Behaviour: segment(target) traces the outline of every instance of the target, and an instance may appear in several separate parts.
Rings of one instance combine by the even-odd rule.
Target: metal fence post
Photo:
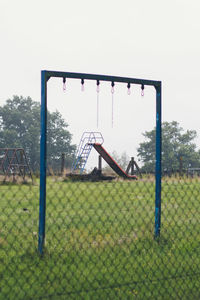
[[[161,117],[161,82],[160,85],[155,87],[156,89],[156,171],[156,180],[155,201],[155,238],[159,237],[160,236],[161,218],[161,166],[162,146],[162,138]]]
[[[41,74],[41,127],[40,148],[40,192],[39,213],[39,225],[38,246],[38,250],[41,255],[42,255],[45,238],[45,225],[46,203],[46,144],[47,122],[47,82],[48,78],[46,76],[45,71],[42,71]]]

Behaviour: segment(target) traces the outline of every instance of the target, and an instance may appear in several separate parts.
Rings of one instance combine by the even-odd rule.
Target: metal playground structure
[[[41,132],[40,155],[40,197],[39,220],[39,226],[38,249],[39,253],[43,254],[45,239],[45,229],[46,207],[46,171],[47,149],[47,83],[52,78],[62,78],[64,87],[67,78],[74,79],[79,79],[83,87],[85,79],[95,81],[98,89],[101,81],[106,81],[111,83],[111,88],[112,96],[113,98],[114,87],[116,83],[122,83],[126,84],[129,92],[131,85],[140,85],[143,96],[144,86],[153,86],[156,91],[156,100],[155,104],[156,110],[155,118],[156,128],[156,152],[155,175],[155,219],[154,234],[155,238],[160,237],[161,219],[161,143],[161,103],[162,85],[160,81],[124,77],[101,75],[95,74],[77,73],[53,71],[47,71],[45,70],[41,72]],[[104,155],[104,159],[107,158],[111,164],[111,161],[101,143],[92,140],[91,145],[88,146],[85,157],[85,159],[93,146],[99,154]],[[83,157],[83,163],[84,161],[84,155]]]
[[[26,176],[28,176],[33,180],[31,171],[26,154],[23,148],[0,148],[0,174],[4,176],[4,181],[5,181],[12,176],[14,181],[16,180],[16,176],[20,176],[24,181]]]
[[[77,151],[75,159],[72,165],[72,173],[76,170],[80,170],[80,174],[82,174],[86,165],[88,159],[92,148],[94,148],[100,156],[100,157],[104,159],[114,172],[120,176],[125,179],[137,179],[137,178],[134,174],[130,175],[128,174],[129,170],[134,163],[129,163],[130,166],[127,167],[127,171],[124,171],[118,164],[108,153],[102,145],[104,141],[102,134],[99,132],[84,132],[81,138]]]

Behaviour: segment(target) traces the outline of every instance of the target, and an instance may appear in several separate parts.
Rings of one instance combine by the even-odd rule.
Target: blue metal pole
[[[47,122],[47,82],[48,78],[46,76],[45,71],[42,71],[41,74],[41,128],[40,149],[40,192],[39,213],[39,227],[38,246],[38,250],[41,256],[43,254],[43,250],[45,239],[45,225],[46,203],[46,144]]]
[[[159,237],[160,236],[161,218],[161,167],[162,147],[162,139],[161,118],[161,84],[160,82],[160,86],[156,86],[156,137],[156,169],[155,167],[156,175],[156,180],[155,201],[155,238]]]

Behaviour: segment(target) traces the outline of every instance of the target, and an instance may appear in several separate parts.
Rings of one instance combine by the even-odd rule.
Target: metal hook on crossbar
[[[127,87],[128,90],[127,91],[128,95],[132,94],[131,93],[131,88],[130,90],[131,85],[130,82],[128,82]]]
[[[81,79],[81,90],[83,93],[84,89],[84,79]]]
[[[141,87],[141,95],[143,98],[144,94],[144,84],[142,84]]]
[[[111,93],[114,94],[114,88],[115,84],[112,80],[111,87]]]
[[[96,85],[97,83],[97,89],[96,90],[98,94],[100,91],[100,86],[99,88],[100,83],[98,79]]]
[[[63,91],[66,91],[66,79],[67,78],[63,77]]]

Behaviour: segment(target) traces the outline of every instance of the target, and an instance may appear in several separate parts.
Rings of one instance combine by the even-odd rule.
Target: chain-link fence
[[[200,182],[199,177],[162,177],[162,205],[161,230],[159,239],[154,239],[155,207],[155,184],[154,177],[146,175],[142,179],[134,180],[115,179],[111,181],[73,181],[66,177],[47,177],[46,226],[46,237],[43,257],[39,255],[38,248],[39,179],[35,179],[33,183],[2,183],[0,188],[0,299],[200,299],[199,267],[200,259]]]
[[[14,162],[8,162],[8,169],[13,182],[7,182],[9,175],[4,171],[5,176],[0,184],[0,299],[129,299],[200,299],[199,263],[200,259],[200,187],[200,180],[198,175],[180,172],[177,176],[164,174],[161,182],[161,82],[129,78],[60,72],[42,71],[40,179],[34,176],[26,182],[15,176]],[[47,156],[47,82],[51,76],[63,78],[63,84],[66,78],[79,78],[83,84],[85,79],[95,80],[98,88],[100,81],[110,81],[113,95],[115,82],[126,83],[129,90],[131,84],[139,84],[143,93],[145,85],[154,86],[156,91],[156,152],[155,157],[156,163],[154,175],[146,174],[136,180],[135,176],[129,176],[114,162],[97,140],[87,141],[87,145],[94,147],[97,151],[119,176],[99,176],[99,169],[86,176],[65,176],[62,169],[62,175],[50,176],[51,172],[46,172]],[[83,146],[78,164],[79,168],[85,165],[89,152],[84,156],[85,151]],[[23,177],[24,163],[16,157]],[[133,169],[133,158],[129,167]]]

